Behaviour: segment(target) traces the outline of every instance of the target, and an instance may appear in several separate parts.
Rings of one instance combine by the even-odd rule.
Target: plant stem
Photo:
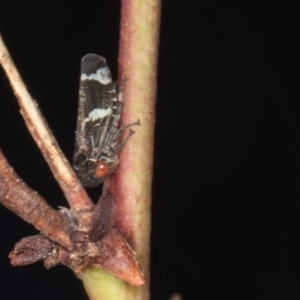
[[[153,148],[155,115],[157,52],[158,45],[160,14],[160,0],[122,0],[119,65],[119,83],[127,79],[122,95],[124,106],[121,122],[123,126],[140,119],[142,125],[136,128],[136,133],[126,144],[119,157],[120,162],[116,171],[105,184],[104,189],[110,188],[116,202],[115,226],[131,244],[136,253],[147,282],[143,287],[134,287],[123,283],[100,270],[88,268],[82,272],[80,276],[91,299],[96,300],[113,299],[124,300],[149,299],[149,255],[150,233],[151,186],[152,182]],[[106,285],[106,289],[99,288],[104,281]]]

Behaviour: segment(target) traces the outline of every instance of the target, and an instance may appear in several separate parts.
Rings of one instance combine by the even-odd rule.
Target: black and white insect
[[[118,163],[118,152],[134,132],[130,129],[128,136],[123,141],[119,142],[120,134],[127,128],[133,125],[140,125],[139,121],[120,128],[118,128],[118,125],[123,105],[119,98],[121,92],[117,91],[116,83],[112,81],[111,74],[106,62],[105,58],[94,54],[86,54],[81,61],[81,72],[79,94],[79,101],[76,136],[75,141],[75,148],[73,160],[73,164],[76,172],[80,180],[85,187],[94,187],[102,183],[112,172],[116,167]]]

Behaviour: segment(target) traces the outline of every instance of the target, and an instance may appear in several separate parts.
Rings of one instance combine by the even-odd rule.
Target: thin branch
[[[92,204],[85,191],[58,145],[51,131],[45,121],[40,111],[36,102],[32,98],[28,92],[13,62],[0,35],[0,62],[8,77],[17,99],[21,108],[21,113],[32,136],[36,142],[48,164],[57,181],[61,187],[71,208],[75,211],[89,209]]]
[[[49,238],[70,250],[72,249],[72,243],[69,236],[71,228],[60,214],[48,205],[46,201],[36,192],[26,185],[18,175],[13,170],[6,160],[2,152],[0,150],[0,203],[15,213],[27,222],[34,225],[36,229]]]

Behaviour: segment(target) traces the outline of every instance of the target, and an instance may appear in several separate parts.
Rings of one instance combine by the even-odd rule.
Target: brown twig
[[[13,62],[0,35],[0,62],[8,77],[17,99],[21,108],[21,113],[32,136],[36,142],[56,179],[63,191],[70,206],[74,211],[89,210],[92,204],[85,191],[58,145],[51,131],[48,127],[40,111],[36,102],[32,99],[25,86]]]
[[[27,222],[34,225],[36,229],[45,235],[66,248],[72,251],[72,243],[69,236],[71,229],[69,225],[61,215],[47,204],[47,203],[40,195],[25,184],[20,177],[18,177],[6,160],[2,152],[0,150],[0,203],[15,213]]]

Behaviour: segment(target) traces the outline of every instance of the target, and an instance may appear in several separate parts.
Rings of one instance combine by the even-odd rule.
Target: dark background
[[[173,292],[181,293],[184,299],[300,299],[300,261],[299,257],[300,211],[300,129],[299,84],[300,26],[298,1],[247,2],[239,1],[180,1],[164,0],[162,8],[161,40],[159,56],[157,109],[153,195],[153,212],[151,270],[151,300],[168,300]],[[0,2],[0,31],[30,92],[37,101],[68,160],[72,159],[76,118],[80,59],[87,53],[97,53],[106,57],[116,79],[117,73],[119,14],[119,1],[97,1],[39,1]],[[4,208],[0,206],[0,299],[87,299],[81,284],[68,269],[60,266],[46,271],[40,263],[25,267],[15,268],[11,266],[7,257],[16,242],[25,236],[35,234],[36,230]],[[23,179],[49,201],[53,207],[66,206],[66,202],[41,155],[24,126],[17,103],[2,71],[0,71],[0,146],[13,167]],[[101,191],[96,189],[93,193],[95,198]]]

